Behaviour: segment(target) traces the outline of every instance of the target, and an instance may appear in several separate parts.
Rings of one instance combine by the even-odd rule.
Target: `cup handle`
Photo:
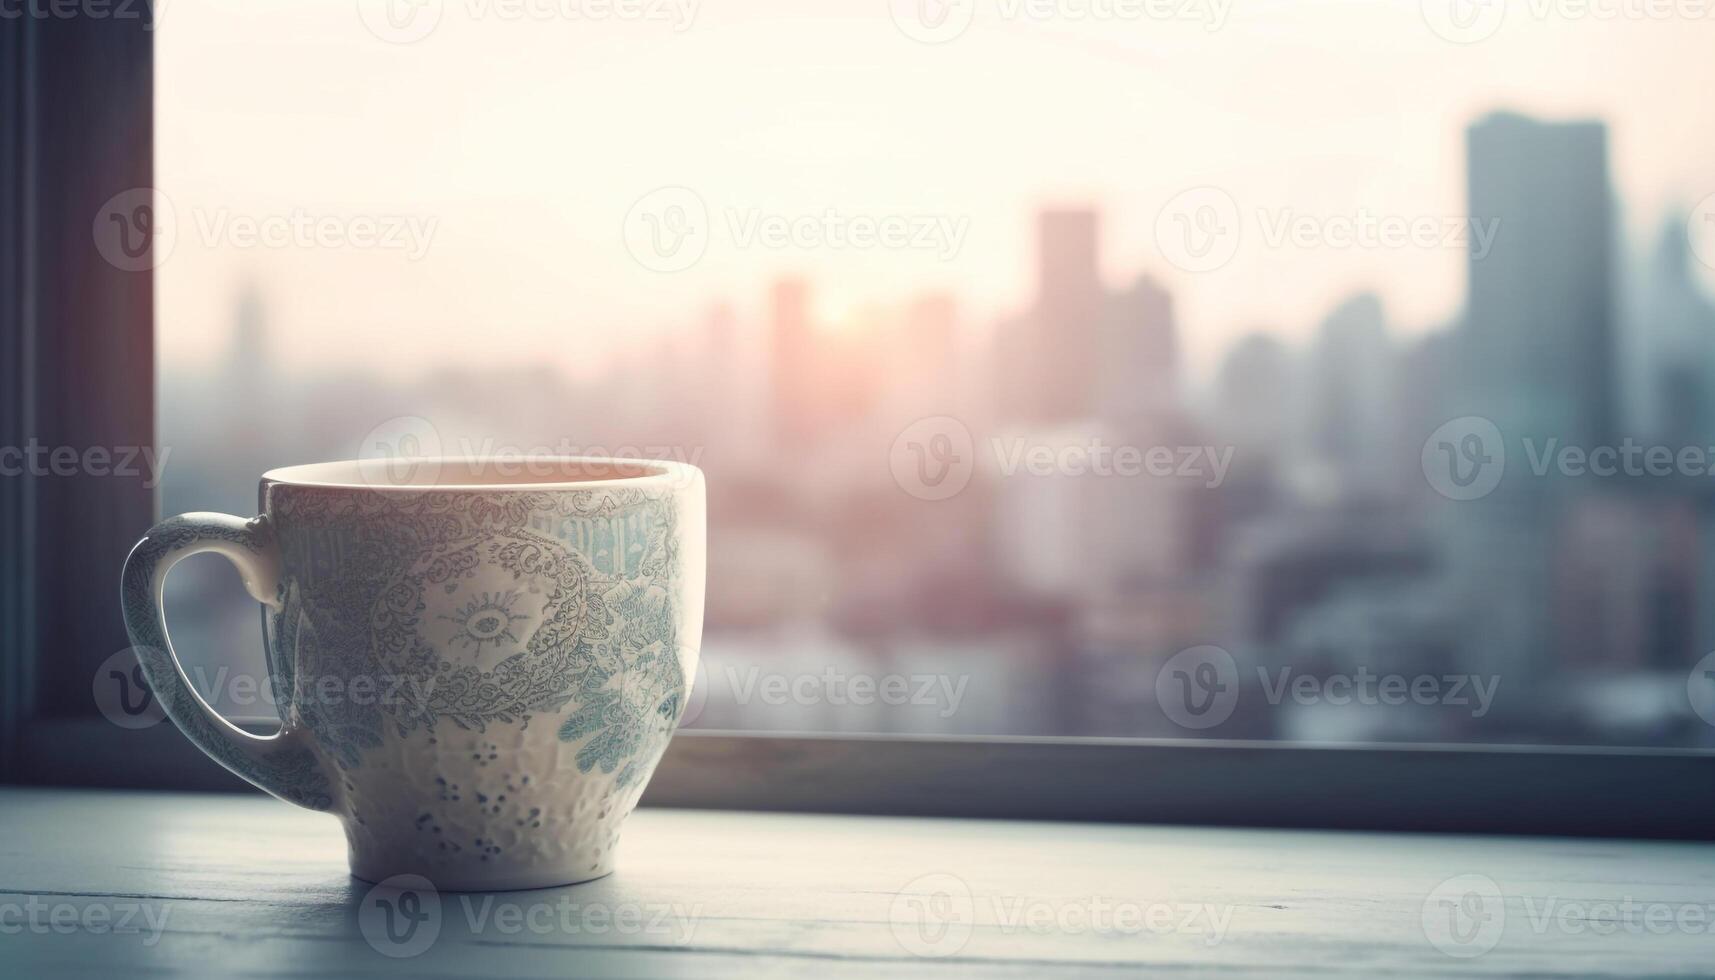
[[[126,626],[147,683],[167,715],[199,749],[231,771],[278,798],[315,810],[331,809],[332,785],[306,731],[293,724],[290,711],[283,711],[282,730],[272,736],[256,736],[242,730],[218,714],[194,688],[172,648],[168,637],[162,601],[164,584],[171,567],[184,558],[207,551],[222,555],[236,566],[249,593],[273,612],[281,609],[279,556],[267,517],[249,520],[217,513],[192,513],[166,519],[152,528],[129,553],[122,575],[122,607]]]

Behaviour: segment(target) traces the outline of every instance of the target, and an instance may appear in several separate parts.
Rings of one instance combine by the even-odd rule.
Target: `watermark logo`
[[[1211,33],[1224,27],[1233,0],[993,0],[992,8],[983,15],[1008,23],[1103,23],[1153,21],[1157,22],[1176,21],[1198,23]],[[888,0],[890,15],[900,31],[913,40],[928,44],[941,44],[956,39],[968,29],[976,15],[976,0]]]
[[[1348,706],[1447,706],[1468,709],[1472,718],[1484,718],[1492,709],[1500,684],[1499,675],[1377,673],[1362,665],[1352,672],[1303,673],[1288,665],[1275,668],[1257,664],[1254,675],[1264,701],[1274,709],[1286,704]],[[1162,665],[1155,678],[1156,699],[1163,712],[1177,725],[1191,731],[1209,730],[1226,722],[1235,711],[1243,684],[1235,658],[1223,648],[1206,645],[1181,650]]]
[[[427,254],[439,225],[438,217],[421,215],[317,212],[300,206],[278,213],[256,214],[236,213],[225,207],[212,209],[193,209],[194,229],[203,247],[226,247],[243,250],[262,249],[307,249],[378,250],[403,252],[408,261],[418,261]]]
[[[1711,652],[1700,660],[1690,671],[1686,684],[1689,702],[1694,712],[1707,724],[1715,727],[1715,652]]]
[[[987,458],[995,475],[1004,480],[1062,478],[1192,480],[1209,490],[1220,487],[1232,463],[1235,447],[1210,445],[1147,445],[1113,444],[1098,435],[1046,432],[991,436],[979,449],[967,427],[959,420],[945,415],[917,420],[899,433],[890,447],[889,466],[896,483],[911,496],[924,500],[944,500],[964,490],[979,463]]]
[[[700,0],[465,0],[454,7],[471,21],[484,20],[539,23],[554,20],[579,22],[634,21],[667,23],[675,34],[692,27]],[[443,18],[446,0],[356,0],[359,18],[372,35],[388,43],[409,44],[423,39],[435,31]]]
[[[23,445],[0,446],[0,477],[67,478],[79,476],[129,478],[142,478],[142,488],[153,489],[159,486],[172,451],[171,447],[137,446],[89,446],[47,445],[32,437]]]
[[[970,886],[962,879],[950,873],[934,873],[919,877],[908,883],[893,898],[889,912],[889,923],[895,939],[904,950],[918,957],[939,958],[957,955],[970,939],[975,921],[975,905]]]
[[[1614,444],[1582,445],[1564,441],[1557,436],[1542,438],[1527,436],[1520,440],[1523,460],[1532,478],[1660,479],[1715,479],[1715,446],[1673,446],[1641,442],[1628,436]],[[1502,432],[1490,420],[1468,415],[1441,425],[1425,442],[1420,459],[1425,477],[1434,490],[1453,500],[1473,500],[1487,495],[1499,485],[1508,457]]]
[[[201,664],[183,668],[183,678],[195,695],[217,712],[267,707],[273,714],[286,716],[288,704],[300,714],[319,713],[321,709],[343,705],[367,706],[414,706],[426,703],[433,693],[439,678],[397,674],[295,674],[290,691],[279,690],[271,677],[232,669],[225,664],[211,669]],[[119,727],[136,730],[151,727],[166,718],[164,707],[149,685],[140,661],[145,655],[154,658],[163,669],[177,672],[162,651],[136,647],[117,652],[99,666],[92,680],[92,693],[102,715]]]
[[[702,904],[578,902],[569,893],[531,901],[516,901],[505,895],[460,893],[451,902],[451,909],[461,914],[464,928],[471,936],[569,935],[638,936],[658,944],[681,946],[690,943],[702,914]],[[448,903],[425,877],[405,873],[385,879],[365,893],[358,910],[358,928],[371,947],[386,957],[400,959],[418,956],[433,947],[449,918]]]
[[[1489,714],[1500,684],[1499,675],[1455,674],[1424,674],[1374,673],[1362,665],[1355,672],[1319,675],[1295,673],[1292,667],[1282,667],[1274,672],[1263,666],[1256,669],[1265,699],[1270,706],[1279,706],[1288,700],[1306,706],[1314,704],[1375,706],[1436,705],[1469,708],[1471,717],[1480,719]]]
[[[944,720],[957,714],[969,685],[970,675],[927,672],[851,673],[830,665],[817,672],[782,673],[755,666],[727,665],[716,675],[725,685],[725,700],[737,705],[761,704],[771,707],[821,705],[841,707],[931,708]]]
[[[388,43],[407,44],[421,40],[433,32],[440,22],[444,12],[443,0],[356,0],[357,13],[365,28],[377,38]]]
[[[835,251],[904,250],[932,253],[940,262],[957,258],[969,228],[969,217],[940,214],[886,213],[882,214],[850,213],[832,207],[813,213],[773,214],[754,208],[727,210],[726,215],[727,232],[735,248],[746,249],[758,246],[772,250],[831,250]]]
[[[1424,21],[1433,32],[1445,40],[1457,44],[1471,44],[1487,39],[1500,29],[1506,17],[1506,0],[1421,0],[1421,10]]]
[[[1197,273],[1213,271],[1223,266],[1236,255],[1241,241],[1241,220],[1238,205],[1231,195],[1218,187],[1204,186],[1182,191],[1166,203],[1157,215],[1154,231],[1157,246],[1164,258],[1176,267],[1188,272]]]
[[[435,216],[370,213],[326,213],[296,206],[284,212],[260,214],[238,213],[224,207],[191,209],[189,229],[203,248],[259,249],[334,249],[403,251],[410,262],[424,258],[439,227]],[[97,252],[113,267],[132,272],[154,270],[168,260],[178,244],[181,232],[179,213],[167,196],[152,188],[133,188],[112,197],[98,209],[91,229]]]
[[[566,439],[529,445],[502,442],[492,437],[446,440],[431,420],[418,416],[396,416],[377,424],[360,440],[357,453],[359,480],[367,485],[407,494],[440,485],[447,476],[447,467],[455,462],[470,478],[508,483],[524,480],[541,483],[654,477],[678,488],[700,479],[697,469],[704,450],[701,446],[667,445],[583,445]],[[652,463],[679,463],[679,467],[651,467]]]
[[[706,658],[698,656],[696,666],[690,679],[690,685],[685,708],[680,714],[677,724],[680,728],[691,726],[701,717],[708,701],[709,682]]]
[[[172,201],[154,188],[142,187],[129,189],[111,197],[98,210],[92,226],[93,241],[98,252],[106,262],[122,271],[135,272],[154,270],[170,256],[177,242],[177,217]]]
[[[438,890],[423,876],[403,873],[387,878],[371,887],[362,898],[358,912],[359,930],[372,948],[388,958],[408,958],[417,956],[428,950],[438,938],[442,924],[442,904]]]
[[[1093,935],[1113,937],[1172,934],[1198,937],[1212,947],[1225,939],[1234,908],[1206,903],[1144,902],[1103,894],[1064,896],[1048,899],[1033,895],[993,894],[977,900],[968,884],[956,875],[936,872],[914,879],[894,896],[888,917],[896,939],[907,952],[923,958],[945,958],[961,953],[980,922],[987,935]]]
[[[1709,269],[1715,269],[1715,192],[1701,199],[1687,219],[1687,232],[1691,249],[1696,258]]]
[[[1634,23],[1680,21],[1695,22],[1706,21],[1715,15],[1715,4],[1707,0],[1512,0],[1512,11],[1540,23],[1555,20],[1570,22],[1590,21]],[[1508,15],[1508,0],[1421,0],[1424,21],[1434,33],[1451,43],[1467,45],[1488,39],[1499,31]]]
[[[135,730],[150,728],[164,720],[165,711],[146,680],[140,661],[140,648],[128,647],[109,656],[98,667],[92,679],[92,698],[103,717],[118,727]]]
[[[1475,261],[1482,261],[1490,253],[1500,229],[1499,217],[1480,218],[1462,215],[1408,215],[1379,213],[1362,206],[1350,213],[1304,214],[1291,207],[1257,209],[1256,216],[1262,242],[1268,248],[1390,249],[1463,250]]]
[[[1670,902],[1637,898],[1631,895],[1592,897],[1584,890],[1575,898],[1536,894],[1505,895],[1494,880],[1481,874],[1464,874],[1442,881],[1425,899],[1421,913],[1424,934],[1433,946],[1449,957],[1471,960],[1497,948],[1510,922],[1537,937],[1609,937],[1620,935],[1639,937],[1678,935],[1709,937],[1715,930],[1715,901]],[[1508,915],[1508,902],[1514,903],[1514,914]]]
[[[777,213],[758,208],[729,207],[721,215],[727,244],[736,249],[819,251],[912,251],[931,254],[941,261],[950,261],[958,256],[969,229],[969,217],[940,214],[893,212],[855,212],[829,207],[816,211]],[[625,215],[622,232],[627,250],[639,264],[652,271],[667,273],[683,271],[696,264],[705,254],[717,230],[704,199],[690,187],[661,187],[639,198]]]
[[[0,936],[32,935],[36,936],[86,934],[120,936],[141,936],[143,947],[152,947],[160,942],[172,906],[166,902],[112,901],[91,901],[83,904],[28,894],[20,900],[0,900]]]
[[[1183,728],[1194,730],[1208,729],[1223,724],[1232,714],[1239,698],[1239,673],[1236,661],[1228,651],[1217,646],[1203,645],[1183,650],[1168,659],[1157,673],[1154,686],[1157,702],[1171,721]]]
[[[1244,223],[1254,220],[1256,241],[1268,249],[1464,250],[1477,262],[1489,255],[1500,229],[1500,219],[1455,215],[1382,213],[1362,206],[1350,212],[1306,213],[1291,207],[1261,207],[1243,211],[1233,196],[1221,188],[1206,186],[1185,190],[1169,200],[1158,213],[1155,226],[1156,245],[1164,259],[1186,272],[1205,273],[1222,268],[1237,255],[1242,242],[1251,239]]]
[[[976,0],[888,0],[890,14],[897,28],[910,39],[926,44],[941,44],[955,39],[964,33],[974,19]]]
[[[1426,440],[1421,451],[1421,467],[1427,482],[1437,492],[1451,500],[1468,501],[1486,496],[1498,486],[1504,473],[1506,461],[1505,445],[1498,427],[1490,420],[1477,416],[1464,416],[1441,424]]]
[[[435,484],[441,468],[442,444],[438,428],[427,419],[417,416],[399,416],[385,420],[368,431],[358,444],[359,478],[369,486],[385,488],[429,487]]]
[[[970,431],[960,420],[949,416],[933,416],[920,419],[905,428],[893,441],[889,454],[889,467],[895,481],[906,493],[920,500],[933,501],[945,500],[958,494],[968,485],[975,467],[975,451]]]
[[[1234,447],[1209,445],[1181,446],[1156,445],[1145,447],[1125,444],[1111,445],[1099,437],[1054,443],[1031,440],[1023,437],[1006,438],[994,437],[989,442],[1001,476],[1128,478],[1184,479],[1197,481],[1206,489],[1216,489],[1222,484],[1233,459]]]
[[[695,191],[681,186],[660,187],[644,195],[635,202],[625,216],[623,228],[624,241],[632,256],[648,270],[667,273],[682,271],[696,264],[708,249],[711,228],[707,206]]]
[[[1493,879],[1479,874],[1464,874],[1444,880],[1427,895],[1421,908],[1421,924],[1425,936],[1436,949],[1448,956],[1461,959],[1474,958],[1490,951],[1499,943],[1505,928],[1506,910],[1501,890]]]
[[[154,31],[162,24],[168,0],[0,0],[0,22],[13,21],[27,18],[37,20],[71,20],[76,19],[125,21],[144,20],[144,31]]]

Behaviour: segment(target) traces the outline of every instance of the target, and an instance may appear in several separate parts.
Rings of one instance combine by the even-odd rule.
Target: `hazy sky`
[[[1440,1],[1146,0],[1175,16],[1126,16],[1128,0],[976,0],[969,27],[946,43],[924,44],[912,0],[665,0],[659,20],[619,17],[635,0],[431,0],[404,29],[435,28],[412,43],[390,43],[384,9],[354,0],[170,0],[157,36],[157,178],[176,215],[177,241],[159,274],[162,363],[188,365],[224,352],[239,282],[250,276],[265,289],[282,366],[298,371],[346,359],[405,376],[438,366],[553,362],[577,372],[615,344],[695,321],[716,298],[754,315],[771,278],[794,271],[813,278],[822,312],[836,321],[863,303],[898,303],[927,288],[951,290],[979,328],[1022,302],[1031,285],[1033,212],[1045,204],[1094,203],[1104,212],[1105,275],[1117,286],[1146,271],[1174,291],[1187,352],[1200,372],[1249,328],[1302,336],[1345,293],[1374,286],[1403,330],[1420,330],[1454,313],[1464,286],[1462,246],[1343,247],[1269,240],[1295,215],[1326,229],[1359,218],[1457,225],[1464,208],[1463,127],[1497,106],[1551,116],[1598,116],[1610,122],[1613,167],[1632,231],[1653,230],[1667,205],[1715,194],[1715,16],[1652,18],[1647,0],[1590,0],[1594,8],[1536,0],[1511,3],[1489,37],[1464,45],[1439,37]],[[1183,190],[1216,186],[1238,207],[1238,253],[1214,272],[1176,267],[1158,244],[1158,216]],[[706,253],[685,271],[654,272],[634,258],[638,200],[660,187],[689,187],[708,211]],[[745,234],[772,219],[825,218],[899,220],[915,234],[962,228],[957,248],[771,247]],[[245,247],[247,230],[324,219],[332,223],[278,245]]]

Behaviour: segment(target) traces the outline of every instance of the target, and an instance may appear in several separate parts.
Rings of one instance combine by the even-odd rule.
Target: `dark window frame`
[[[5,357],[0,362],[0,443],[9,447],[149,446],[154,440],[153,277],[122,271],[104,262],[94,246],[94,216],[107,199],[122,190],[152,185],[152,33],[142,16],[95,18],[35,4],[0,22],[0,148],[6,161],[0,175],[0,313]],[[16,753],[18,736],[28,718],[75,715],[89,706],[88,679],[103,658],[127,646],[108,570],[155,518],[155,503],[144,478],[83,475],[0,477],[0,519],[6,544],[0,564],[0,642],[5,643],[0,759],[9,769],[29,764]]]
[[[644,799],[655,806],[1353,829],[1715,838],[1715,753],[1690,750],[1418,745],[1308,746],[1288,743],[1047,738],[934,738],[690,732],[675,737]],[[115,270],[95,250],[90,229],[98,208],[115,193],[152,184],[152,33],[145,19],[24,17],[0,23],[0,445],[147,446],[154,438],[153,275]],[[0,477],[0,782],[168,789],[242,789],[245,785],[195,750],[170,724],[131,732],[106,723],[93,710],[88,679],[104,657],[127,646],[118,611],[117,575],[125,551],[156,517],[155,497],[137,477]]]

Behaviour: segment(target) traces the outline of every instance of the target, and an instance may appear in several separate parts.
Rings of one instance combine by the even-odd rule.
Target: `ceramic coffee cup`
[[[684,463],[567,458],[504,463],[472,460],[360,461],[295,466],[268,472],[260,481],[261,516],[249,520],[209,513],[180,515],[157,524],[132,550],[122,576],[124,615],[146,677],[168,716],[208,755],[276,797],[339,816],[347,833],[352,874],[369,882],[408,872],[445,889],[513,889],[574,883],[611,872],[616,842],[686,705],[700,644],[706,549],[704,482],[699,470]],[[176,561],[205,551],[227,556],[262,607],[267,663],[284,724],[275,736],[255,737],[221,718],[195,690],[171,649],[161,606],[164,579]]]

